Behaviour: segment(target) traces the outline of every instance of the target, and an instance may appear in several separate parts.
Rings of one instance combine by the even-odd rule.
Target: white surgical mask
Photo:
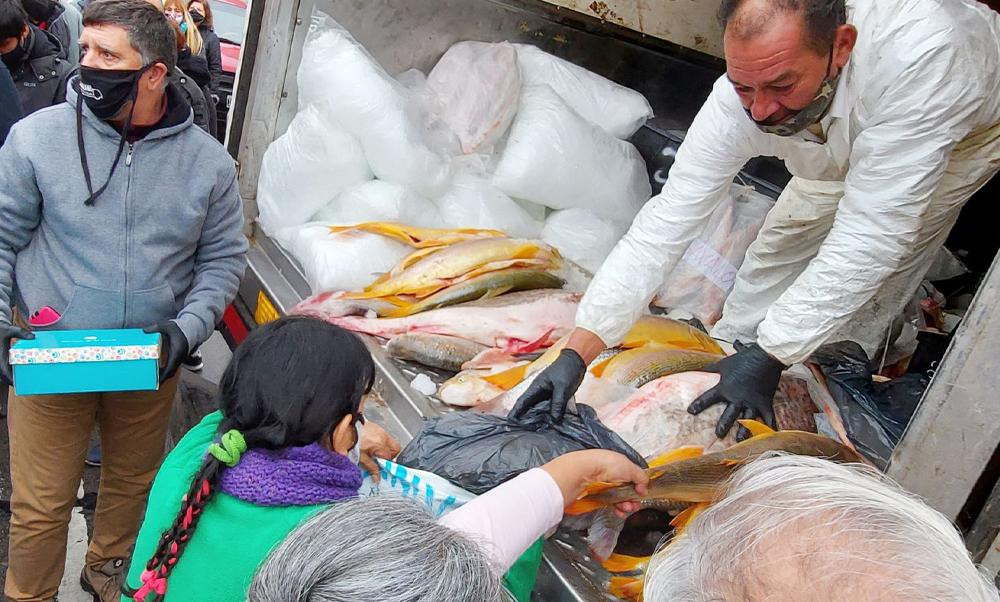
[[[354,425],[356,432],[356,443],[348,453],[348,457],[354,464],[359,464],[360,460],[360,445],[364,424],[361,419],[355,421]]]

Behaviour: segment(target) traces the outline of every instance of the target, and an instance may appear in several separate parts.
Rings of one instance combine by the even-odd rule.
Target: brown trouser
[[[157,392],[17,396],[11,391],[7,417],[9,434],[12,486],[8,565],[4,594],[9,599],[19,601],[52,600],[57,593],[64,569],[70,515],[76,500],[93,425],[96,420],[100,430],[102,446],[102,466],[93,533],[85,560],[87,566],[98,568],[109,560],[127,557],[138,530],[138,524],[152,480],[163,457],[167,427],[177,385],[177,377],[163,383]]]

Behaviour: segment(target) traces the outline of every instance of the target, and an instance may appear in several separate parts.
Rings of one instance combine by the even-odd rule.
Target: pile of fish
[[[859,463],[863,460],[855,451],[832,439],[813,433],[798,431],[775,431],[756,421],[740,420],[754,436],[723,450],[705,454],[698,446],[681,447],[666,453],[650,462],[648,493],[640,497],[631,486],[606,483],[591,483],[580,498],[566,509],[568,527],[589,529],[587,540],[593,556],[604,563],[604,567],[615,575],[609,583],[609,591],[623,599],[641,599],[643,573],[649,558],[624,557],[611,554],[627,519],[614,512],[614,504],[627,501],[639,501],[642,509],[653,508],[676,515],[671,524],[679,533],[689,521],[719,497],[727,480],[741,466],[768,452],[774,451],[818,457],[841,463]]]

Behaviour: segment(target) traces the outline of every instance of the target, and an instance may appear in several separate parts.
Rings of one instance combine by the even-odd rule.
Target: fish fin
[[[365,289],[364,291],[346,292],[341,298],[354,300],[373,299],[381,298],[385,296],[382,291]]]
[[[683,446],[655,457],[648,461],[648,468],[655,468],[677,461],[699,457],[703,455],[703,447],[699,446]]]
[[[606,506],[604,503],[594,500],[586,499],[580,499],[565,507],[564,514],[571,516],[593,512],[602,509]]]
[[[585,539],[593,557],[600,561],[605,561],[611,557],[618,540],[619,536],[625,525],[626,518],[618,515],[613,508],[605,507],[597,513]]]
[[[763,423],[755,420],[741,419],[737,422],[749,431],[753,437],[768,435],[773,434],[777,431]]]
[[[485,300],[497,297],[506,293],[510,291],[514,286],[504,286],[502,287],[492,288],[487,290],[480,300]]]
[[[684,510],[671,520],[670,525],[674,527],[678,532],[683,530],[690,522],[708,508],[709,504],[706,502],[702,502],[693,504]]]
[[[608,358],[602,361],[590,368],[590,372],[596,377],[600,377],[603,375],[604,371],[609,363],[614,357]]]
[[[615,576],[610,578],[607,589],[610,594],[618,598],[625,600],[640,600],[641,598],[644,585],[644,577],[631,577]]]
[[[483,380],[506,391],[511,389],[524,380],[526,374],[528,365],[517,366],[496,374],[484,376]]]
[[[622,573],[639,571],[647,565],[651,557],[638,557],[614,553],[601,563],[601,566],[611,573]]]

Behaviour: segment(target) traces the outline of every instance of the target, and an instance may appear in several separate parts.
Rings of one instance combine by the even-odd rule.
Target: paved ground
[[[168,448],[173,446],[173,442],[213,406],[212,395],[230,356],[229,350],[221,336],[217,333],[202,348],[206,367],[200,374],[184,373],[171,422],[170,435],[167,442]],[[66,568],[58,599],[62,602],[88,602],[92,599],[81,590],[78,580],[81,570],[89,536],[93,526],[92,519],[100,477],[100,468],[86,467],[78,494],[78,502],[72,514],[68,535]],[[0,589],[2,586],[7,565],[8,547],[9,499],[11,490],[9,472],[8,437],[4,410],[0,432]]]

